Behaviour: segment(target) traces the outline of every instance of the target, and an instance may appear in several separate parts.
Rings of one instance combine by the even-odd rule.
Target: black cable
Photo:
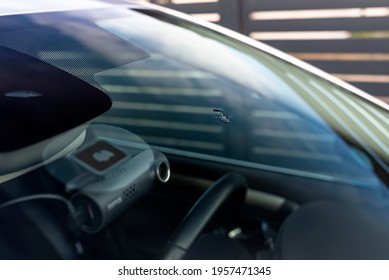
[[[17,198],[0,204],[0,211],[4,209],[21,203],[34,201],[35,200],[42,200],[44,199],[49,200],[53,200],[58,201],[64,203],[67,207],[71,217],[73,226],[78,229],[79,227],[90,219],[89,213],[84,209],[86,208],[81,208],[75,209],[71,202],[64,197],[59,195],[49,194],[38,194]]]
[[[83,215],[82,215],[84,211],[80,209],[76,209],[69,200],[62,196],[53,194],[37,194],[35,195],[31,195],[18,198],[10,200],[0,204],[0,211],[8,207],[11,207],[21,203],[29,202],[37,200],[52,200],[64,203],[69,211],[71,218],[69,225],[75,241],[74,245],[79,256],[84,255],[84,250],[82,244],[78,241],[79,235],[79,228],[84,221],[88,219]]]
[[[69,200],[59,195],[49,194],[36,194],[38,195],[33,195],[17,198],[0,204],[0,210],[2,210],[8,207],[10,207],[21,203],[28,202],[36,200],[41,200],[43,199],[60,201],[66,205],[72,217],[76,217],[76,211],[74,207]]]

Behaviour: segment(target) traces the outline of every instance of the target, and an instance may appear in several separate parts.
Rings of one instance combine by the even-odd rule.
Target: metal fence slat
[[[268,32],[273,31],[319,31],[323,30],[328,31],[336,30],[359,31],[376,31],[389,30],[389,17],[375,17],[373,18],[341,18],[333,19],[335,18],[321,19],[308,19],[286,20],[272,20],[248,21],[245,34],[253,31],[264,31]]]
[[[360,52],[369,53],[389,53],[389,39],[352,39],[350,40],[289,40],[281,41],[283,40],[273,41],[263,41],[266,43],[282,50],[286,52],[339,52],[356,53]]]
[[[380,75],[388,75],[389,61],[384,62],[356,61],[335,61],[337,60],[329,61],[321,61],[309,60],[308,62],[328,72],[332,72],[336,71],[336,73],[359,74]]]
[[[366,7],[388,7],[388,0],[327,0],[323,1],[305,0],[242,0],[244,4],[244,11],[246,14],[253,11],[265,11],[288,10],[293,10],[316,9],[341,9],[345,8]]]

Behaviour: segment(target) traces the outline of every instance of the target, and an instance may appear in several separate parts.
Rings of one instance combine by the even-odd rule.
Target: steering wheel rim
[[[236,198],[240,204],[244,201],[247,190],[247,181],[242,175],[235,173],[227,173],[214,183],[196,202],[189,211],[175,231],[168,241],[166,248],[161,259],[168,260],[176,260],[183,259],[208,223],[215,215],[219,209],[223,208],[224,204],[232,198]]]

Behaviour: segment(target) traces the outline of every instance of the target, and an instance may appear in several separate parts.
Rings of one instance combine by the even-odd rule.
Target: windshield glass
[[[299,68],[252,47],[208,29],[183,20],[156,12],[134,12],[131,17],[96,21],[98,26],[125,40],[150,54],[148,58],[95,74],[94,79],[113,97],[113,108],[96,121],[124,127],[139,135],[149,143],[172,153],[228,163],[322,178],[344,180],[362,185],[376,182],[373,163],[365,150],[373,150],[384,161],[389,162],[388,131],[388,112],[364,101],[348,92]]]

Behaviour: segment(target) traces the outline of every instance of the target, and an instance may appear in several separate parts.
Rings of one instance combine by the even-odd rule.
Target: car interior
[[[0,205],[2,259],[275,259],[306,259],[383,258],[387,256],[386,244],[388,225],[381,222],[386,219],[386,209],[376,206],[377,196],[381,195],[371,190],[312,179],[234,166],[163,153],[148,145],[136,135],[117,127],[94,124],[87,128],[83,144],[65,157],[2,184],[1,197],[3,202],[16,202]],[[338,192],[327,191],[337,187]],[[367,235],[375,238],[366,240]]]

